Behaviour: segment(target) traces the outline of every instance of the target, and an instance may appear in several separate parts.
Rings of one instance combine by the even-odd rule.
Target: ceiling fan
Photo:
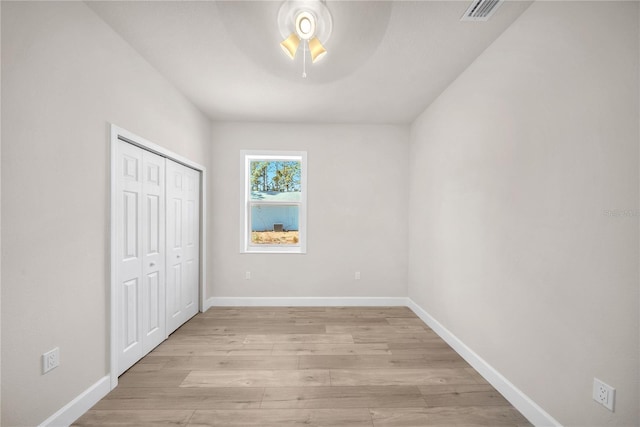
[[[281,5],[278,14],[278,24],[281,35],[284,39],[280,44],[285,54],[294,60],[298,50],[302,50],[303,60],[303,70],[302,77],[306,79],[306,59],[308,54],[313,64],[328,54],[325,45],[331,34],[332,28],[332,16],[323,0],[308,0],[304,1],[288,0]]]

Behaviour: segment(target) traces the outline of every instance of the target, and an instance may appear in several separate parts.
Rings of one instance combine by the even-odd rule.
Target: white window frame
[[[241,173],[240,208],[240,253],[282,253],[305,254],[307,237],[307,151],[278,151],[256,150],[241,150],[241,158],[240,169]],[[295,245],[269,245],[263,244],[259,245],[251,243],[251,206],[256,203],[251,202],[250,167],[251,162],[256,160],[279,161],[299,161],[301,165],[300,178],[300,202],[260,202],[260,204],[268,204],[290,206],[299,206],[299,242]]]

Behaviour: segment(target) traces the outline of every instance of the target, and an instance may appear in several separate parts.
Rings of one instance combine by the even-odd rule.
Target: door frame
[[[205,308],[206,294],[206,201],[206,167],[181,156],[115,125],[110,123],[110,217],[109,221],[110,227],[110,276],[109,280],[110,286],[110,321],[109,325],[110,335],[110,385],[112,390],[118,385],[118,353],[117,349],[118,319],[116,292],[117,286],[117,276],[116,247],[118,237],[116,233],[115,219],[118,213],[114,211],[116,207],[116,178],[117,146],[119,140],[126,142],[184,165],[200,172],[200,231],[199,235],[200,245],[200,265],[199,312],[203,312]]]

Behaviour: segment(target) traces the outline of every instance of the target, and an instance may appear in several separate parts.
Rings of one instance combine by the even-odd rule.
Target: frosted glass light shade
[[[295,23],[295,29],[297,34],[300,39],[304,40],[308,40],[315,36],[316,32],[316,20],[314,15],[308,11],[302,11],[296,16]]]
[[[292,59],[294,59],[295,55],[300,43],[300,39],[298,37],[295,33],[291,33],[289,37],[280,43],[280,45],[285,53]]]
[[[312,62],[316,63],[315,62],[325,56],[327,52],[326,50],[317,37],[313,37],[308,43],[310,54],[311,54]]]

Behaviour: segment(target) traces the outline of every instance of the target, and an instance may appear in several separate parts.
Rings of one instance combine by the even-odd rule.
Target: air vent
[[[465,13],[462,17],[460,21],[487,21],[493,14],[503,1],[504,0],[474,0]]]

